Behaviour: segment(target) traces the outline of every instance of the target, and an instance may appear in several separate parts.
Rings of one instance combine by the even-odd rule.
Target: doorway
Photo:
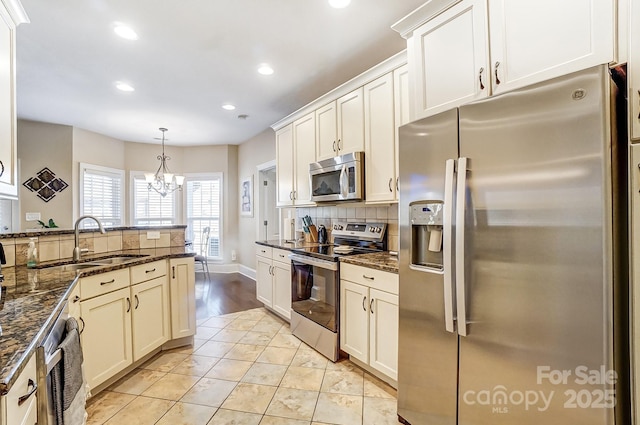
[[[256,191],[258,198],[257,203],[258,207],[257,212],[257,229],[256,234],[258,240],[270,240],[279,239],[279,211],[276,207],[276,171],[275,160],[270,162],[257,166],[257,171],[258,179],[257,183],[258,187]]]

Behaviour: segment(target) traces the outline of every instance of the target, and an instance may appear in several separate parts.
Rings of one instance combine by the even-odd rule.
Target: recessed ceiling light
[[[258,69],[258,72],[263,75],[270,75],[274,73],[274,70],[267,64],[261,64]]]
[[[349,5],[351,0],[328,0],[328,1],[330,5],[331,6],[335,8],[344,8]]]
[[[237,108],[234,105],[230,104],[225,104],[221,106],[223,107],[222,108],[226,110],[233,110]]]
[[[115,23],[114,30],[115,33],[119,36],[125,39],[131,40],[135,40],[139,39],[137,34],[134,30],[127,26],[121,23]]]
[[[127,92],[132,92],[136,89],[127,83],[119,81],[118,80],[115,84],[116,88],[122,91]]]

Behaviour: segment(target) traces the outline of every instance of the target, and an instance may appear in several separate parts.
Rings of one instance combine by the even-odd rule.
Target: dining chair
[[[202,267],[202,272],[206,273],[207,281],[210,281],[210,274],[208,266],[207,258],[207,254],[209,242],[210,234],[210,227],[203,227],[200,243],[200,247],[199,252],[194,258],[196,263],[199,263]]]

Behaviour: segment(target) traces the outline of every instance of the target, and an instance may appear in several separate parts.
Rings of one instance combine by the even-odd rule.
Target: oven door
[[[338,318],[339,306],[338,302],[339,288],[338,263],[334,261],[328,261],[304,255],[292,254],[288,256],[292,262],[292,300],[291,305],[292,311],[318,324],[334,333],[338,333]]]

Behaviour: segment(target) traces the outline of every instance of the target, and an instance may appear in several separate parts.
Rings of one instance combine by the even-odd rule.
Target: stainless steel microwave
[[[364,190],[364,152],[356,152],[309,164],[310,165],[311,200],[315,202],[334,201],[353,201],[364,200],[365,195]]]

